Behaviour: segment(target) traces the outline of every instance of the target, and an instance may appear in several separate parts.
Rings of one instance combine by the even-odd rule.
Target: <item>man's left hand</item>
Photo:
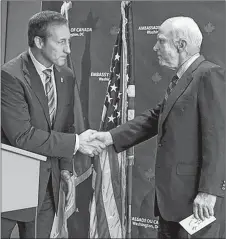
[[[73,184],[70,172],[67,170],[62,170],[61,173],[61,177],[63,181],[64,184],[63,189],[65,193],[66,197],[66,199],[65,208],[69,206],[71,203],[72,205],[73,195]]]
[[[206,220],[204,219],[209,217],[214,215],[214,208],[216,201],[216,196],[207,193],[199,192],[196,197],[193,204],[193,212],[196,219]]]

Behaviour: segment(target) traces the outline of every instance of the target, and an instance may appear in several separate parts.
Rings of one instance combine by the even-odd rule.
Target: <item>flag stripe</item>
[[[109,161],[111,173],[111,180],[113,191],[115,202],[117,206],[117,210],[121,219],[122,216],[121,203],[121,192],[120,177],[121,179],[120,170],[119,161],[117,158],[117,154],[116,156],[114,148],[110,147],[109,147],[108,151],[109,157]]]
[[[96,199],[95,192],[94,190],[93,199],[91,203],[91,206],[92,210],[96,213],[91,213],[90,216],[90,225],[92,225],[92,227],[90,227],[90,233],[89,231],[90,235],[89,233],[90,238],[99,238],[97,227],[97,220],[96,205]]]

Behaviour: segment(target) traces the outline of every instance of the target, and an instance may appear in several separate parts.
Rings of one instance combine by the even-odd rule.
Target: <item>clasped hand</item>
[[[93,130],[89,129],[79,135],[79,147],[78,151],[91,157],[95,157],[93,156],[98,155],[102,152],[102,150],[106,148],[106,146],[110,145],[109,142],[109,137],[110,133],[108,132],[98,132],[95,130]]]

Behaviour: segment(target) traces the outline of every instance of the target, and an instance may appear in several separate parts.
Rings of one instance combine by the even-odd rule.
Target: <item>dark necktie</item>
[[[48,104],[50,119],[51,125],[53,122],[53,121],[55,113],[55,101],[54,90],[51,74],[52,70],[51,69],[47,69],[42,72],[46,75],[45,84],[45,93],[48,100]]]
[[[175,75],[171,80],[166,92],[163,102],[163,107],[164,107],[167,100],[173,89],[176,85],[177,84],[179,79],[177,75]]]

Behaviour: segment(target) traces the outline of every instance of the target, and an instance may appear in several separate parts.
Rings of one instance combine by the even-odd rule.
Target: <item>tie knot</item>
[[[52,70],[50,69],[46,69],[42,72],[48,77],[46,78],[50,78],[51,76],[51,74]]]

